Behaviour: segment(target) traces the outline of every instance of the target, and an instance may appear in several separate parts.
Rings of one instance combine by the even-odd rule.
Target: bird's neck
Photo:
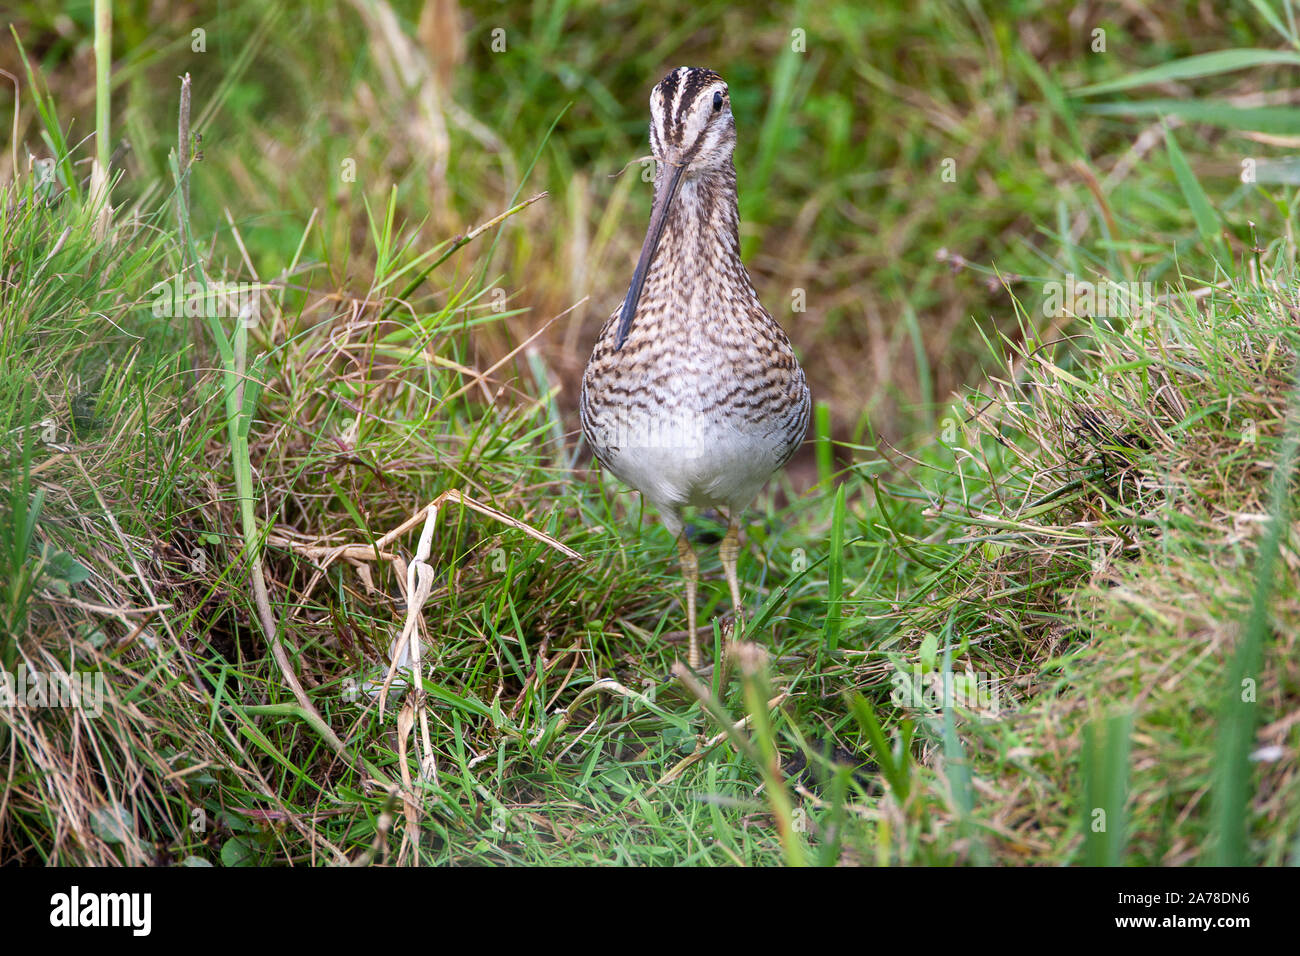
[[[697,173],[683,178],[669,213],[660,252],[687,258],[699,268],[707,270],[729,266],[731,260],[739,261],[738,214],[735,169],[728,161],[724,166]],[[656,189],[666,188],[666,183],[661,180]]]
[[[729,162],[725,166],[683,179],[670,210],[654,264],[651,268],[642,298],[658,317],[660,334],[741,334],[734,322],[742,315],[763,310],[740,256],[735,170]]]

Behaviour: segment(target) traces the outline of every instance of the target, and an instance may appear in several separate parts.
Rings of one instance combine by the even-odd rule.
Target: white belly
[[[779,449],[774,436],[743,432],[726,422],[708,421],[688,413],[669,417],[655,416],[654,422],[636,422],[609,444],[618,449],[607,453],[609,469],[626,483],[637,489],[663,512],[675,511],[684,506],[719,507],[729,510],[746,508],[776,467]]]

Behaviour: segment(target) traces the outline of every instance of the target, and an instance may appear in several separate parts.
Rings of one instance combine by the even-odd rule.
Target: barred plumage
[[[650,138],[657,165],[651,223],[625,302],[602,327],[582,380],[580,410],[583,430],[601,464],[652,502],[677,540],[686,576],[692,667],[699,664],[694,620],[695,557],[682,533],[684,506],[724,508],[731,524],[721,550],[738,622],[741,608],[735,570],[739,513],[750,504],[764,482],[794,454],[807,430],[811,395],[786,333],[761,304],[739,254],[736,178],[732,157],[736,133],[725,82],[713,71],[682,67],[671,72],[652,91]]]

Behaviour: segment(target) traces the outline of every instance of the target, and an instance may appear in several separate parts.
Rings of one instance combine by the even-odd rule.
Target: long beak
[[[662,194],[656,197],[647,234],[620,316],[615,343],[615,351],[621,350],[628,334],[639,300],[647,273],[653,261],[667,221],[669,209],[678,189],[685,168],[684,164],[674,166],[666,188]]]

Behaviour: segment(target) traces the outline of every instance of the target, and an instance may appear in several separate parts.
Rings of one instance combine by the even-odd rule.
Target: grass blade
[[[1132,715],[1127,713],[1090,721],[1083,730],[1082,767],[1084,790],[1082,803],[1085,863],[1090,866],[1118,866],[1122,862],[1127,836],[1127,817],[1128,775],[1131,740]]]
[[[1208,246],[1220,245],[1221,241],[1219,234],[1221,228],[1218,216],[1178,145],[1173,131],[1166,128],[1166,141],[1169,158],[1175,177],[1192,213],[1199,233],[1204,243]]]
[[[1074,91],[1074,96],[1088,96],[1119,91],[1152,84],[1210,76],[1260,66],[1286,65],[1300,67],[1300,53],[1263,49],[1229,49],[1188,57],[1128,75],[1118,79],[1090,85]]]
[[[827,612],[823,630],[824,648],[828,654],[833,655],[837,652],[843,617],[841,602],[843,593],[844,565],[845,486],[841,484],[836,490],[832,510],[828,568]]]
[[[1097,115],[1152,116],[1176,116],[1190,123],[1203,123],[1224,128],[1283,136],[1300,134],[1300,112],[1290,107],[1241,107],[1220,101],[1200,100],[1153,99],[1139,101],[1091,104],[1081,107],[1084,111]]]

